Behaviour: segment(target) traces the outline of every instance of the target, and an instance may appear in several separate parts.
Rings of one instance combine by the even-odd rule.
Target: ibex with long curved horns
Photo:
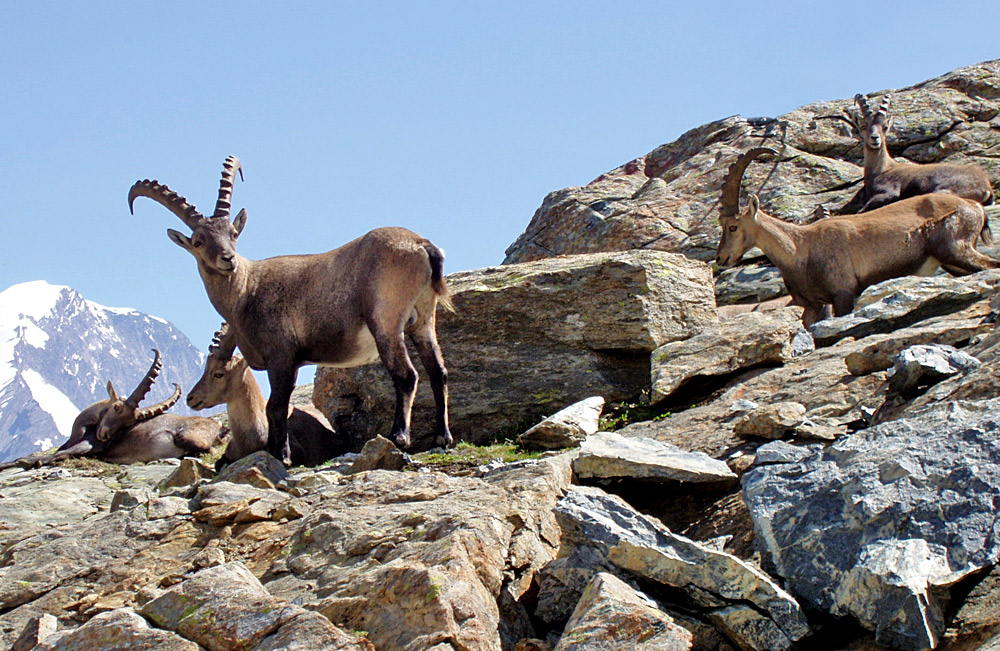
[[[188,201],[155,180],[137,181],[129,191],[130,211],[136,197],[147,196],[167,208],[193,230],[190,237],[168,229],[169,238],[194,256],[211,304],[230,325],[240,349],[253,370],[267,370],[271,392],[266,408],[269,434],[268,452],[287,464],[291,462],[287,431],[288,407],[298,368],[306,364],[347,367],[382,361],[392,377],[396,393],[396,411],[390,435],[401,448],[410,445],[410,416],[418,377],[406,349],[405,336],[411,339],[428,373],[436,403],[435,441],[439,445],[452,445],[447,408],[447,373],[436,335],[436,304],[451,305],[443,273],[443,252],[430,241],[404,228],[380,228],[327,253],[250,260],[236,253],[236,242],[248,219],[244,209],[230,222],[231,195],[236,172],[242,170],[238,159],[231,155],[224,164],[215,214],[205,218]]]
[[[159,350],[154,350],[154,361],[143,378],[127,399],[120,399],[110,380],[107,385],[109,398],[90,405],[77,416],[72,426],[70,437],[56,452],[46,455],[33,455],[16,461],[0,464],[0,469],[18,466],[43,466],[66,458],[89,456],[111,463],[127,464],[187,456],[200,456],[220,444],[221,427],[215,420],[199,417],[186,417],[164,413],[178,401],[183,390],[176,383],[174,393],[165,400],[151,407],[142,408],[138,405],[144,399],[162,368]]]
[[[216,465],[217,469],[255,452],[267,449],[268,431],[264,397],[245,359],[233,353],[237,342],[225,322],[213,338],[202,376],[186,396],[189,408],[200,410],[226,403],[229,418],[230,438],[224,453]],[[292,407],[288,417],[288,433],[292,466],[315,466],[350,450],[350,444],[340,439],[324,416],[314,408]]]
[[[724,181],[720,211],[722,233],[716,260],[721,267],[734,266],[748,249],[756,244],[779,269],[794,303],[804,308],[803,322],[807,327],[828,314],[828,306],[832,303],[835,316],[842,316],[853,309],[857,297],[867,286],[895,277],[933,272],[939,265],[954,276],[1000,267],[999,261],[982,254],[975,249],[976,239],[989,237],[983,206],[951,194],[935,193],[904,199],[864,214],[830,217],[808,225],[799,225],[777,219],[760,210],[758,196],[751,195],[745,208],[739,206],[740,187],[744,171],[751,161],[762,154],[776,154],[772,149],[756,148],[743,154],[729,169]]]
[[[872,111],[865,97],[859,94],[854,97],[860,111],[860,118],[845,108],[846,120],[859,135],[864,151],[864,186],[862,190],[863,207],[860,212],[865,212],[908,197],[937,192],[951,193],[984,205],[990,205],[993,201],[993,192],[989,178],[985,172],[977,166],[946,163],[917,164],[898,162],[890,156],[887,146],[887,135],[891,128],[893,119],[889,112],[891,96],[886,95],[876,111]]]

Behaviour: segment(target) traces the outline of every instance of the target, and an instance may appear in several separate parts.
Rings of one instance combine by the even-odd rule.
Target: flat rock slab
[[[690,602],[689,607],[702,610],[705,615],[729,607],[750,605],[764,617],[758,626],[743,629],[743,637],[737,638],[742,648],[773,651],[787,649],[811,632],[795,599],[760,570],[729,554],[714,550],[672,532],[653,518],[639,513],[621,499],[595,488],[573,486],[556,506],[556,516],[563,530],[560,559],[548,567],[542,577],[539,600],[550,608],[581,594],[586,584],[598,571],[608,571],[624,576],[636,577],[648,583],[682,589]],[[543,615],[558,616],[551,612]]]
[[[634,651],[686,651],[691,650],[693,635],[675,622],[671,617],[651,604],[649,600],[613,574],[598,573],[586,588],[563,633],[554,651],[620,651],[625,648]]]
[[[204,651],[203,647],[172,632],[152,628],[145,619],[130,609],[124,608],[97,615],[79,628],[57,633],[35,647],[33,651]]]
[[[670,444],[643,437],[627,437],[613,432],[603,432],[587,438],[581,446],[580,454],[573,462],[574,471],[580,479],[634,479],[701,483],[712,482],[734,482],[737,477],[724,462],[712,458],[701,452],[689,452]]]
[[[605,401],[603,397],[597,396],[576,403],[557,412],[518,436],[517,443],[526,449],[537,450],[553,450],[577,447],[589,436],[597,432]]]
[[[649,251],[577,255],[451,274],[447,279],[457,312],[438,311],[438,337],[449,372],[451,429],[458,439],[482,443],[516,435],[563,408],[594,395],[617,401],[637,396],[649,386],[649,353],[664,343],[687,338],[718,322],[710,267],[679,255]],[[321,368],[316,375],[314,401],[337,429],[353,439],[355,451],[372,435],[389,433],[394,414],[395,396],[392,381],[380,363],[352,369]],[[413,412],[412,434],[418,450],[434,431],[434,402],[425,371],[417,370],[422,375]]]
[[[1000,553],[996,529],[996,496],[1000,491],[1000,423],[996,420],[1000,399],[977,401],[956,401],[930,405],[904,418],[857,432],[824,449],[751,469],[743,477],[743,494],[752,516],[757,537],[769,560],[792,593],[835,616],[853,616],[867,628],[875,630],[878,642],[899,649],[927,649],[936,646],[944,629],[942,592],[961,578],[994,564]]]

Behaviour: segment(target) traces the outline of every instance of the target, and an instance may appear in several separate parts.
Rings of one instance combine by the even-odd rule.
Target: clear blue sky
[[[141,198],[130,217],[125,196],[134,180],[155,177],[211,213],[223,159],[233,153],[242,159],[247,180],[235,189],[234,208],[246,207],[250,217],[239,250],[250,258],[328,250],[380,225],[408,226],[446,249],[448,272],[499,264],[548,191],[583,183],[701,124],[730,115],[775,116],[808,103],[912,84],[996,56],[999,7],[989,2],[958,8],[954,3],[790,2],[366,2],[187,2],[132,2],[2,2],[0,11],[0,288],[35,278],[72,286],[99,304],[133,307],[171,320],[204,349],[220,321],[207,299],[191,256],[168,240],[164,230],[185,226],[162,207]]]

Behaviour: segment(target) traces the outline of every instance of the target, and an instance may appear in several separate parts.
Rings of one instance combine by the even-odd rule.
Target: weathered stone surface
[[[260,641],[251,651],[375,651],[375,647],[365,639],[347,633],[334,626],[324,616],[308,611],[304,611],[286,623],[274,634]]]
[[[740,304],[759,303],[772,300],[788,294],[780,271],[765,259],[763,263],[747,264],[723,270],[718,273],[715,283],[716,302],[720,307]],[[744,259],[749,259],[752,252],[748,252]]]
[[[1000,447],[995,445],[1000,427],[995,418],[1000,399],[946,403],[927,407],[906,418],[861,431],[799,461],[756,467],[743,476],[743,493],[752,514],[757,537],[768,558],[791,591],[816,606],[838,616],[851,615],[876,632],[879,642],[899,649],[928,649],[936,645],[944,628],[943,615],[945,588],[963,577],[995,563],[1000,553],[995,527],[995,496],[1000,490]]]
[[[675,623],[671,617],[657,608],[643,595],[614,575],[606,573],[598,573],[588,585],[569,620],[554,651],[619,651],[623,649],[638,651],[686,651],[691,648],[692,634]]]
[[[98,615],[82,626],[72,630],[58,633],[36,647],[35,651],[204,651],[202,647],[171,632],[160,630],[150,627],[147,621],[130,609],[120,609]]]
[[[859,351],[846,355],[845,362],[852,375],[863,375],[891,368],[896,357],[903,349],[915,345],[934,343],[953,346],[962,342],[966,342],[976,336],[991,332],[994,328],[993,324],[983,323],[981,316],[964,320],[947,320],[939,319],[926,321],[904,330],[865,338],[865,347]]]
[[[283,481],[288,479],[289,473],[279,461],[265,451],[259,451],[242,458],[224,467],[215,479],[216,482],[227,482],[247,484],[266,489],[272,489]]]
[[[804,616],[795,600],[761,571],[729,554],[713,550],[672,532],[655,520],[636,511],[619,498],[595,488],[571,487],[555,510],[563,531],[560,560],[548,567],[541,577],[539,600],[549,608],[538,614],[556,622],[559,617],[559,605],[569,606],[596,572],[604,571],[640,577],[644,582],[681,590],[690,607],[701,609],[706,614],[735,605],[749,603],[770,619],[791,643],[802,639],[810,633]],[[751,626],[739,640],[745,649],[768,649],[768,637],[757,637]]]
[[[764,210],[786,218],[811,216],[818,203],[835,209],[844,205],[860,188],[863,153],[849,127],[841,121],[816,118],[841,114],[845,108],[854,108],[852,98],[812,103],[774,119],[750,120],[736,116],[697,127],[668,143],[605,174],[585,186],[555,191],[547,196],[522,235],[507,250],[506,263],[528,261],[562,254],[642,248],[681,252],[690,257],[707,261],[713,259],[719,238],[716,206],[727,167],[739,154],[755,146],[771,146],[780,152],[775,162],[749,167],[743,189],[759,194]],[[1000,132],[994,127],[1000,107],[1000,61],[992,61],[963,68],[912,87],[892,91],[894,123],[888,142],[892,155],[923,163],[943,161],[976,163],[988,172],[996,188],[1000,183],[1000,164],[992,153],[1000,144]]]
[[[910,326],[920,321],[936,316],[958,312],[975,302],[988,298],[997,293],[1000,280],[1000,270],[989,270],[961,278],[947,277],[908,277],[891,280],[869,288],[863,292],[854,311],[848,315],[826,319],[811,326],[810,330],[818,346],[825,346],[846,337],[859,338],[874,334],[883,333]]]
[[[805,421],[806,408],[802,404],[790,401],[764,405],[752,410],[743,413],[733,424],[734,433],[740,436],[754,436],[769,439],[777,439],[793,434]]]
[[[651,355],[652,388],[650,402],[655,403],[667,397],[692,378],[699,377],[728,375],[742,369],[766,365],[774,366],[782,364],[793,357],[792,342],[801,325],[799,310],[783,309],[766,312],[752,312],[735,316],[686,340],[668,343],[657,348]]]
[[[590,437],[582,444],[579,456],[573,461],[574,472],[580,479],[638,479],[700,483],[730,482],[736,480],[736,476],[724,462],[716,460],[703,453],[685,451],[675,446],[643,437],[626,437],[616,433],[604,432]]]
[[[176,469],[166,478],[160,484],[160,489],[174,488],[194,485],[203,480],[208,480],[214,478],[216,474],[214,469],[208,466],[197,459],[188,457],[182,459]]]
[[[360,453],[351,466],[349,474],[376,469],[389,470],[400,470],[406,465],[406,459],[403,453],[393,443],[383,436],[379,435],[365,443]]]
[[[47,638],[56,632],[58,627],[57,619],[52,615],[47,613],[37,617],[32,617],[20,635],[10,649],[10,651],[30,651]]]
[[[554,450],[579,446],[587,437],[597,432],[599,428],[600,418],[605,402],[604,397],[596,396],[576,403],[557,412],[518,436],[517,443],[524,448],[532,450]]]
[[[907,394],[915,391],[920,387],[935,384],[944,379],[978,368],[981,364],[979,360],[950,346],[937,344],[933,345],[916,345],[905,349],[897,356],[889,374],[889,388],[899,394]]]
[[[447,277],[457,312],[438,314],[438,336],[449,371],[451,429],[459,440],[488,443],[501,436],[515,436],[545,417],[577,401],[597,395],[614,401],[639,395],[649,385],[649,353],[659,345],[691,336],[718,322],[714,302],[711,273],[706,265],[677,255],[646,251],[573,256],[459,273]],[[379,364],[351,369],[319,369],[314,400],[340,431],[352,436],[357,450],[365,440],[390,430],[395,404],[394,388],[383,367]],[[413,417],[413,434],[416,447],[433,432],[434,408],[428,381],[420,382]]]

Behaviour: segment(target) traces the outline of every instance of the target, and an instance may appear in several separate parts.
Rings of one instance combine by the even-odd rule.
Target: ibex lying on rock
[[[0,464],[0,469],[18,466],[36,467],[50,464],[65,458],[89,456],[111,463],[127,464],[187,456],[197,456],[208,452],[220,443],[221,426],[215,420],[199,417],[186,417],[163,413],[178,401],[182,392],[180,386],[175,384],[175,392],[164,401],[148,408],[140,408],[139,403],[146,396],[162,367],[160,353],[154,349],[154,361],[141,382],[127,399],[121,400],[110,381],[107,386],[109,399],[97,402],[82,410],[73,423],[70,437],[56,452],[46,455],[33,455],[16,461]]]
[[[290,460],[287,430],[288,405],[299,366],[309,364],[347,367],[382,361],[392,377],[396,392],[396,407],[391,436],[403,448],[410,445],[410,416],[418,379],[403,339],[409,335],[430,378],[436,404],[436,444],[452,445],[448,422],[446,369],[436,336],[436,308],[439,301],[449,309],[451,305],[443,274],[443,252],[426,239],[404,228],[380,228],[334,250],[321,254],[285,256],[250,261],[236,253],[236,242],[246,223],[245,209],[229,222],[231,194],[239,160],[231,156],[225,161],[215,213],[206,219],[180,195],[154,180],[136,181],[128,194],[130,210],[136,197],[147,196],[170,210],[193,231],[190,237],[168,229],[170,239],[193,255],[211,303],[227,321],[247,362],[253,370],[267,370],[271,391],[266,410],[268,421],[268,452],[287,464]]]
[[[884,97],[877,111],[872,112],[866,99],[861,94],[854,96],[860,111],[860,119],[845,108],[846,120],[858,132],[864,151],[864,186],[862,190],[863,207],[860,212],[866,212],[908,197],[937,192],[946,192],[989,206],[993,201],[993,192],[989,178],[985,172],[977,166],[944,163],[918,164],[898,162],[890,156],[887,146],[887,135],[891,128],[892,119],[889,113],[890,96]]]
[[[887,279],[907,275],[932,273],[939,265],[954,276],[1000,267],[1000,262],[978,252],[973,246],[979,237],[989,241],[983,206],[951,194],[936,193],[905,199],[864,214],[831,217],[805,226],[781,221],[759,210],[759,198],[753,194],[744,208],[739,208],[739,191],[744,170],[757,155],[776,153],[768,148],[755,148],[744,154],[729,169],[724,181],[720,212],[722,234],[716,260],[721,267],[734,266],[748,249],[756,245],[779,269],[794,303],[804,308],[803,323],[808,326],[826,316],[831,303],[837,317],[849,313],[862,289]]]
[[[268,428],[264,397],[245,359],[233,355],[236,341],[225,322],[213,339],[202,376],[188,394],[187,403],[191,409],[199,410],[226,403],[231,437],[225,452],[216,465],[217,469],[257,451],[266,449],[268,442]],[[292,465],[315,466],[350,450],[349,444],[341,441],[325,417],[317,409],[293,407],[290,411],[287,423]]]

